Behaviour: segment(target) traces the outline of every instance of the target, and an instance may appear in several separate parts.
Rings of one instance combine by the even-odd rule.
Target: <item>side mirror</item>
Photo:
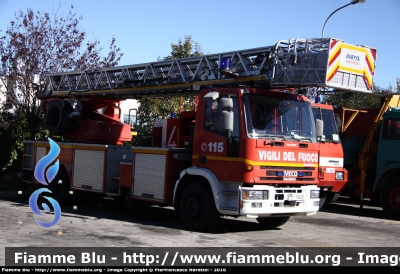
[[[315,120],[316,124],[316,134],[317,138],[321,138],[323,135],[323,120],[319,119],[317,119]]]
[[[220,130],[224,131],[225,132],[229,132],[229,133],[233,131],[234,123],[234,115],[232,110],[233,106],[233,102],[232,98],[221,98],[220,100],[222,112],[221,113],[221,119]]]
[[[221,98],[220,101],[221,105],[221,109],[224,110],[231,111],[233,107],[233,102],[232,98]]]
[[[234,121],[234,115],[232,111],[222,111],[220,129],[225,132],[231,132],[233,131]]]

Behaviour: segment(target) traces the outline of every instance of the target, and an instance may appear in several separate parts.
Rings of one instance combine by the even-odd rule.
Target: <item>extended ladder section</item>
[[[297,39],[282,40],[272,46],[231,52],[147,63],[99,69],[73,71],[47,74],[44,80],[44,84],[38,93],[39,98],[78,96],[101,96],[122,99],[137,99],[154,96],[177,96],[196,95],[201,88],[210,86],[239,84],[252,85],[262,84],[274,88],[296,88],[310,86],[329,89],[333,88],[347,91],[372,92],[372,82],[374,73],[376,50],[365,46],[353,46],[335,38]]]

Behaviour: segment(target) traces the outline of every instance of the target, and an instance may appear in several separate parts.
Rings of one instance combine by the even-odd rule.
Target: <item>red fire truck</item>
[[[348,71],[331,67],[328,62],[332,55],[339,53],[330,51],[339,43],[345,45],[343,41],[331,38],[315,39],[297,39],[283,40],[271,46],[247,50],[118,67],[46,74],[37,96],[43,101],[42,110],[45,114],[47,126],[52,136],[64,135],[76,139],[74,143],[57,142],[60,147],[58,175],[48,184],[53,196],[60,203],[68,198],[68,190],[81,191],[142,201],[163,206],[173,206],[187,227],[196,230],[207,230],[215,227],[221,216],[245,216],[256,219],[262,225],[269,228],[284,225],[292,215],[313,215],[319,210],[319,176],[318,163],[319,145],[317,141],[322,135],[323,122],[317,118],[315,122],[310,101],[301,94],[281,91],[286,88],[292,90],[308,86],[324,88],[332,87],[361,92],[370,92],[369,77],[352,73],[351,77],[364,85],[354,85],[350,82],[339,81],[349,76]],[[198,98],[195,110],[180,113],[178,118],[165,119],[155,125],[152,146],[124,146],[122,142],[131,140],[130,126],[121,122],[118,104],[120,100],[152,97],[193,96]],[[37,162],[49,152],[49,143],[45,141],[28,141],[24,143],[23,166],[23,180],[35,183],[33,174]],[[281,92],[271,91],[279,88]]]
[[[339,132],[337,124],[338,120],[336,115],[335,115],[333,106],[331,105],[319,103],[312,103],[313,112],[316,119],[321,119],[323,122],[323,131],[324,135],[319,140],[320,145],[319,150],[319,182],[318,186],[320,187],[320,208],[326,203],[335,202],[340,195],[340,192],[348,180],[348,170],[344,168],[344,154],[343,149],[339,135]]]

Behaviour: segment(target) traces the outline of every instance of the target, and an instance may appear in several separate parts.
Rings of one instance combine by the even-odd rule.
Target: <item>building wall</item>
[[[129,110],[131,109],[135,109],[137,110],[139,106],[138,101],[138,100],[131,99],[127,99],[127,100],[122,101],[120,105],[121,111],[121,118],[122,122],[127,122],[129,118]],[[132,111],[131,112],[131,122],[133,119],[133,122],[136,121],[136,112]]]
[[[4,106],[9,100],[8,96],[7,95],[7,88],[8,86],[8,91],[10,94],[13,90],[13,86],[12,88],[10,81],[4,76],[0,76],[0,107],[4,107]]]
[[[6,94],[6,90],[7,90],[5,85],[6,79],[6,77],[2,76],[0,78],[0,107],[4,107],[3,106],[6,102],[6,98],[7,98]]]

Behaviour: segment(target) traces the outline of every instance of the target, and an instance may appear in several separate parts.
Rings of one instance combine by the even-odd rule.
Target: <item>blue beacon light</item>
[[[229,58],[221,58],[220,71],[231,71],[231,59]]]

